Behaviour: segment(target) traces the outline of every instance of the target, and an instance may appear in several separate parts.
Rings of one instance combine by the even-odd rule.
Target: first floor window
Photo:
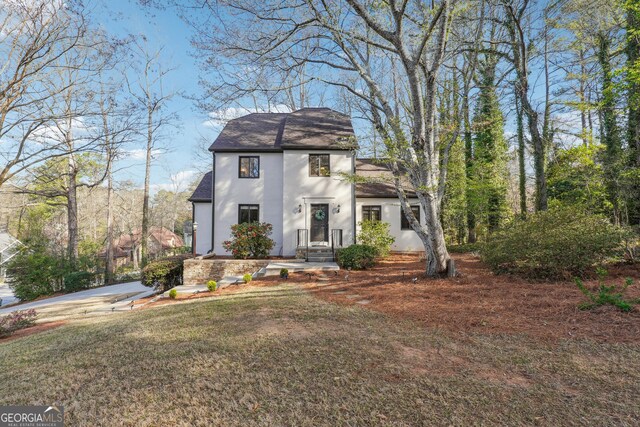
[[[381,206],[377,205],[368,205],[366,206],[362,206],[362,220],[375,221],[381,221]]]
[[[309,176],[326,177],[330,176],[330,158],[329,154],[309,154]]]
[[[239,178],[259,178],[260,172],[260,164],[258,156],[239,156]]]
[[[259,205],[255,204],[239,204],[238,222],[239,224],[244,223],[259,222]]]
[[[402,207],[400,207],[401,223],[401,229],[404,230],[412,230],[412,228],[404,213],[402,209]],[[411,209],[418,222],[419,224],[420,222],[420,206],[416,205],[412,205]]]

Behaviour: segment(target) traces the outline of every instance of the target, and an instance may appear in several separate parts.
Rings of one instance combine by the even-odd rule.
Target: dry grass
[[[637,425],[640,420],[639,346],[582,340],[543,342],[522,335],[463,333],[425,328],[422,323],[393,318],[361,307],[346,307],[317,299],[295,285],[262,287],[248,286],[215,300],[186,302],[70,323],[52,330],[0,344],[0,405],[62,403],[67,415],[67,425],[226,425],[294,425],[298,426],[335,425]]]

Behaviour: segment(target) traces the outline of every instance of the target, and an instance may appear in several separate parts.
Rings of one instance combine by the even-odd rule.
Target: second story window
[[[326,177],[330,176],[330,154],[309,154],[309,176]]]
[[[239,156],[239,178],[259,178],[260,174],[260,160],[259,156]]]

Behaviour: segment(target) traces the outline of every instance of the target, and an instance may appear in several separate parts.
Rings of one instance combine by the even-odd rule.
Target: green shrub
[[[95,276],[93,273],[84,271],[78,271],[67,274],[64,278],[64,288],[65,292],[74,292],[92,287]]]
[[[361,230],[357,237],[357,239],[361,244],[373,247],[377,250],[379,256],[384,257],[388,256],[392,245],[395,241],[395,237],[391,236],[389,229],[390,225],[388,222],[364,220],[359,223]]]
[[[252,281],[252,275],[248,273],[246,274],[244,274],[243,279],[244,283],[248,283]]]
[[[613,225],[603,216],[590,214],[577,209],[565,208],[557,208],[531,215],[526,219],[517,219],[508,227],[495,232],[481,247],[481,258],[497,273],[512,273],[535,279],[560,279],[581,276],[614,255],[621,246],[624,234],[620,228]]]
[[[14,295],[21,300],[26,301],[35,299],[40,296],[50,295],[64,290],[64,277],[72,271],[70,264],[66,258],[49,253],[44,247],[25,248],[21,250],[8,262],[7,269],[8,282],[13,291]]]
[[[272,234],[272,225],[267,223],[244,223],[232,225],[231,229],[232,239],[223,242],[223,246],[227,252],[231,252],[234,258],[242,259],[253,258],[266,258],[276,243],[268,237]]]
[[[624,285],[618,290],[615,285],[608,286],[603,282],[607,271],[599,273],[599,285],[595,293],[589,290],[580,279],[576,278],[575,283],[583,294],[587,297],[589,301],[579,304],[580,310],[591,309],[598,306],[607,305],[612,305],[625,312],[630,312],[635,304],[640,304],[640,298],[632,299],[625,299],[623,295],[625,291],[633,282],[631,278],[627,278]]]
[[[172,288],[169,292],[169,298],[174,299],[176,299],[177,295],[177,290],[174,288]]]
[[[357,270],[366,269],[371,267],[375,264],[375,260],[378,253],[377,249],[371,246],[359,244],[355,244],[348,247],[339,249],[336,253],[337,261],[341,268],[345,268]]]
[[[449,253],[467,253],[476,252],[480,249],[480,245],[477,243],[466,243],[468,244],[464,244],[447,246],[447,249]]]
[[[28,310],[21,310],[13,312],[0,318],[0,337],[5,337],[10,335],[15,331],[34,325],[37,317],[36,309],[30,309]]]
[[[209,291],[210,292],[215,292],[217,289],[217,282],[212,280],[207,283],[207,288]]]
[[[141,276],[141,280],[143,285],[151,287],[157,285],[162,292],[174,287],[182,284],[183,268],[184,260],[190,258],[192,255],[181,255],[166,258],[151,262],[144,267]]]
[[[288,278],[289,273],[288,269],[284,268],[283,267],[280,271],[280,277],[283,278]]]

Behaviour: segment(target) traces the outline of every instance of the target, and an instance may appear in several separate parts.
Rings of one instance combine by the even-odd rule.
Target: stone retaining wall
[[[252,274],[269,264],[269,260],[248,260],[226,259],[209,259],[196,258],[184,260],[183,284],[188,285],[194,285],[205,284],[211,280],[218,281],[226,276],[240,276],[250,272]]]

